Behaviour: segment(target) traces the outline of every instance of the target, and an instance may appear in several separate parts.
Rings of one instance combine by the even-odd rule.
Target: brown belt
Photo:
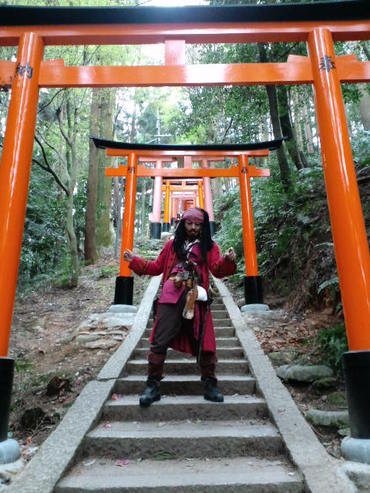
[[[192,289],[194,285],[194,280],[191,278],[186,279],[188,280],[176,281],[178,282],[182,282],[182,285],[186,287],[188,289]],[[181,277],[176,275],[178,274],[169,274],[171,275],[167,278],[174,281],[175,283],[176,278]]]

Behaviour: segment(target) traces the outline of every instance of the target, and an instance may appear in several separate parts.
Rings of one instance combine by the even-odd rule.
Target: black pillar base
[[[165,232],[169,232],[170,230],[170,223],[163,223],[162,227],[162,231]]]
[[[171,225],[172,227],[175,223],[175,218],[172,218],[171,221]]]
[[[245,304],[263,304],[263,297],[262,278],[259,276],[244,276],[244,288]]]
[[[153,239],[160,239],[161,237],[161,223],[153,222],[154,223],[150,223],[150,237]]]
[[[210,221],[210,228],[211,236],[213,236],[216,232],[216,226],[214,221]]]
[[[0,426],[0,442],[4,441],[8,439],[8,434],[9,416],[14,372],[14,359],[4,357],[0,357]]]
[[[352,438],[370,439],[370,351],[348,351],[343,354],[343,365],[347,398],[348,404],[351,435]]]
[[[116,278],[115,291],[114,300],[113,304],[120,304],[133,305],[133,293],[134,277],[124,277],[120,276]]]

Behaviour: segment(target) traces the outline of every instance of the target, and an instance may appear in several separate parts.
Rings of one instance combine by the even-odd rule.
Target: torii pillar
[[[203,180],[204,202],[204,209],[208,212],[209,216],[211,236],[213,236],[216,231],[214,217],[213,204],[212,200],[211,179],[208,177],[204,177]],[[201,165],[204,169],[208,167],[208,162],[206,159],[202,159]]]
[[[320,135],[323,165],[334,246],[349,349],[343,356],[343,363],[350,421],[351,436],[342,442],[342,452],[346,458],[370,463],[370,327],[370,259],[367,238],[353,160],[338,72],[332,35],[328,29],[316,28],[309,35],[308,44],[313,76],[318,125]]]
[[[170,181],[166,181],[165,187],[164,213],[163,226],[162,228],[163,232],[169,232],[170,230]]]
[[[128,156],[126,182],[124,215],[122,233],[121,252],[124,252],[126,249],[133,250],[134,229],[136,201],[137,175],[137,166],[138,158],[136,154],[131,151]],[[133,278],[132,273],[128,266],[128,262],[123,259],[122,253],[120,259],[120,274],[116,279],[114,304],[133,305]]]
[[[243,154],[238,157],[239,163],[239,175],[240,191],[241,207],[243,230],[243,238],[245,262],[244,293],[246,305],[251,304],[263,304],[263,295],[262,278],[259,276],[256,249],[253,214],[252,201],[250,183],[250,176],[269,176],[268,170],[254,168],[248,166],[248,156]],[[250,173],[254,169],[254,173]]]
[[[16,441],[8,438],[8,425],[15,361],[8,357],[8,350],[13,311],[17,282],[17,274],[19,265],[31,167],[35,125],[37,113],[40,68],[43,55],[43,40],[37,35],[30,32],[21,35],[19,42],[16,68],[13,79],[12,90],[0,169],[0,295],[2,306],[0,313],[0,386],[1,401],[0,410],[0,446],[1,454],[9,457],[11,462],[17,460],[20,454],[19,447]]]
[[[162,176],[155,176],[154,179],[153,204],[152,213],[152,221],[150,224],[150,234],[151,238],[156,239],[161,239],[161,210],[162,188]],[[158,170],[162,167],[162,159],[157,159],[155,165]]]
[[[175,221],[176,215],[175,208],[176,210],[176,200],[173,194],[172,193],[171,200],[170,217],[170,222],[171,226],[173,226]]]

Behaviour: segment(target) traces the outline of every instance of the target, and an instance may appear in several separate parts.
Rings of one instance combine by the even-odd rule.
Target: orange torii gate
[[[172,181],[169,181],[170,193],[170,221],[171,225],[172,225],[180,209],[183,211],[180,207],[179,203],[185,200],[190,199],[194,199],[197,194],[199,194],[199,181],[196,185],[192,184],[190,185],[186,182],[183,179],[180,183]],[[166,181],[163,187],[161,191],[166,192],[167,186],[167,182]],[[199,199],[199,207],[202,201],[203,204],[203,197]],[[164,215],[168,215],[166,209],[164,209]]]
[[[73,7],[26,7],[0,6],[0,46],[18,46],[17,61],[0,60],[0,87],[12,89],[0,169],[0,297],[2,304],[0,315],[0,370],[11,383],[14,361],[7,357],[27,197],[39,89],[61,87],[176,86],[282,84],[312,84],[314,89],[323,165],[336,259],[349,347],[344,359],[352,437],[370,438],[370,402],[367,397],[370,378],[370,261],[367,239],[353,161],[340,84],[370,81],[370,62],[359,62],[354,55],[336,57],[333,41],[370,39],[370,12],[368,2],[360,0],[331,2],[247,6],[166,8],[144,7],[129,8]],[[105,44],[144,44],[165,43],[165,64],[155,66],[65,66],[63,60],[43,61],[44,47],[48,45]],[[289,56],[286,63],[250,63],[185,65],[185,43],[270,43],[287,42],[307,42],[308,57]],[[0,442],[6,439],[7,419],[0,416]]]
[[[136,182],[139,177],[155,177],[160,176],[167,179],[165,187],[165,212],[164,223],[169,222],[170,180],[208,177],[212,178],[221,177],[238,178],[240,185],[241,208],[243,228],[243,237],[246,275],[244,279],[245,295],[246,304],[263,303],[262,281],[258,273],[250,183],[249,179],[253,177],[267,177],[271,174],[268,169],[259,168],[248,165],[248,157],[267,157],[271,149],[278,149],[283,139],[255,144],[233,145],[150,145],[122,143],[93,138],[96,147],[106,149],[106,155],[112,157],[127,157],[127,166],[106,169],[106,176],[126,176],[124,217],[122,231],[121,253],[120,260],[120,274],[117,278],[114,299],[114,304],[133,304],[133,279],[131,271],[123,258],[123,251],[127,249],[133,250],[136,195]],[[233,157],[238,159],[238,166],[232,166],[228,168],[148,168],[138,165],[138,159],[149,155],[161,158],[168,156],[184,156],[190,158],[206,158],[213,155],[224,157]]]
[[[197,180],[194,184],[190,184],[186,181],[182,180],[181,185],[176,182],[169,181],[170,199],[170,224],[172,225],[179,211],[179,202],[187,201],[192,199],[194,206],[197,205],[196,198],[197,198],[199,207],[204,208],[203,186],[201,180]],[[165,203],[164,216],[168,217],[168,211],[165,209],[169,207],[168,203]],[[162,192],[166,192],[167,188],[167,181],[162,188]],[[184,207],[180,210],[184,213]],[[167,229],[163,228],[163,232]],[[211,234],[213,233],[211,230]]]

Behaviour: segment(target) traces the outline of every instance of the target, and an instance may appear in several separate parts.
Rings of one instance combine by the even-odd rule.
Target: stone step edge
[[[242,395],[228,395],[224,396],[224,403],[211,403],[203,398],[203,396],[195,395],[180,395],[176,396],[168,395],[163,395],[160,401],[155,403],[155,407],[176,406],[186,405],[203,406],[215,406],[220,407],[236,405],[246,405],[244,406],[266,404],[266,402],[264,398],[248,394]],[[131,406],[137,406],[140,395],[138,394],[130,394],[114,400],[111,399],[106,402],[105,407],[121,407],[123,408]],[[143,410],[150,412],[150,407],[148,410]]]
[[[136,488],[150,488],[151,492],[160,493],[164,491],[169,492],[168,488],[180,488],[183,493],[198,491],[205,493],[214,491],[212,487],[217,487],[217,492],[246,492],[249,485],[256,492],[284,493],[293,491],[297,493],[305,492],[300,474],[284,461],[260,459],[246,456],[242,458],[214,459],[171,460],[157,461],[153,460],[131,461],[119,468],[114,460],[106,460],[104,464],[99,464],[102,459],[92,457],[82,461],[57,485],[55,493],[74,493],[83,489],[87,490],[93,493],[108,493],[129,492]],[[295,483],[297,488],[292,490]],[[258,485],[262,488],[257,490]]]
[[[238,358],[226,359],[222,358],[217,360],[217,365],[222,364],[238,365],[239,364],[246,364],[249,362],[243,358]],[[196,363],[195,359],[190,359],[182,358],[176,359],[166,358],[165,364],[175,365],[184,364],[188,365]],[[148,363],[147,359],[142,359],[136,358],[138,359],[129,359],[128,363],[136,366],[143,365],[147,365]]]
[[[187,375],[166,375],[164,379],[160,382],[172,381],[179,382],[191,382],[195,381],[200,382],[200,374],[189,374]],[[229,375],[217,374],[217,380],[220,382],[255,381],[255,378],[249,374],[245,375]],[[147,377],[143,375],[128,375],[118,378],[117,381],[123,381],[121,382],[130,381],[135,381],[146,382]]]
[[[178,421],[173,421],[168,425],[159,426],[157,421],[138,422],[134,421],[130,422],[112,421],[108,429],[103,421],[87,434],[85,438],[96,440],[125,440],[130,439],[134,440],[153,439],[164,441],[168,439],[177,440],[211,439],[215,438],[232,439],[282,439],[276,427],[269,421],[261,419],[254,419],[250,420],[239,420],[244,424],[237,426],[238,420],[230,420],[224,421],[216,420],[209,422],[205,420],[199,422],[186,420]]]

